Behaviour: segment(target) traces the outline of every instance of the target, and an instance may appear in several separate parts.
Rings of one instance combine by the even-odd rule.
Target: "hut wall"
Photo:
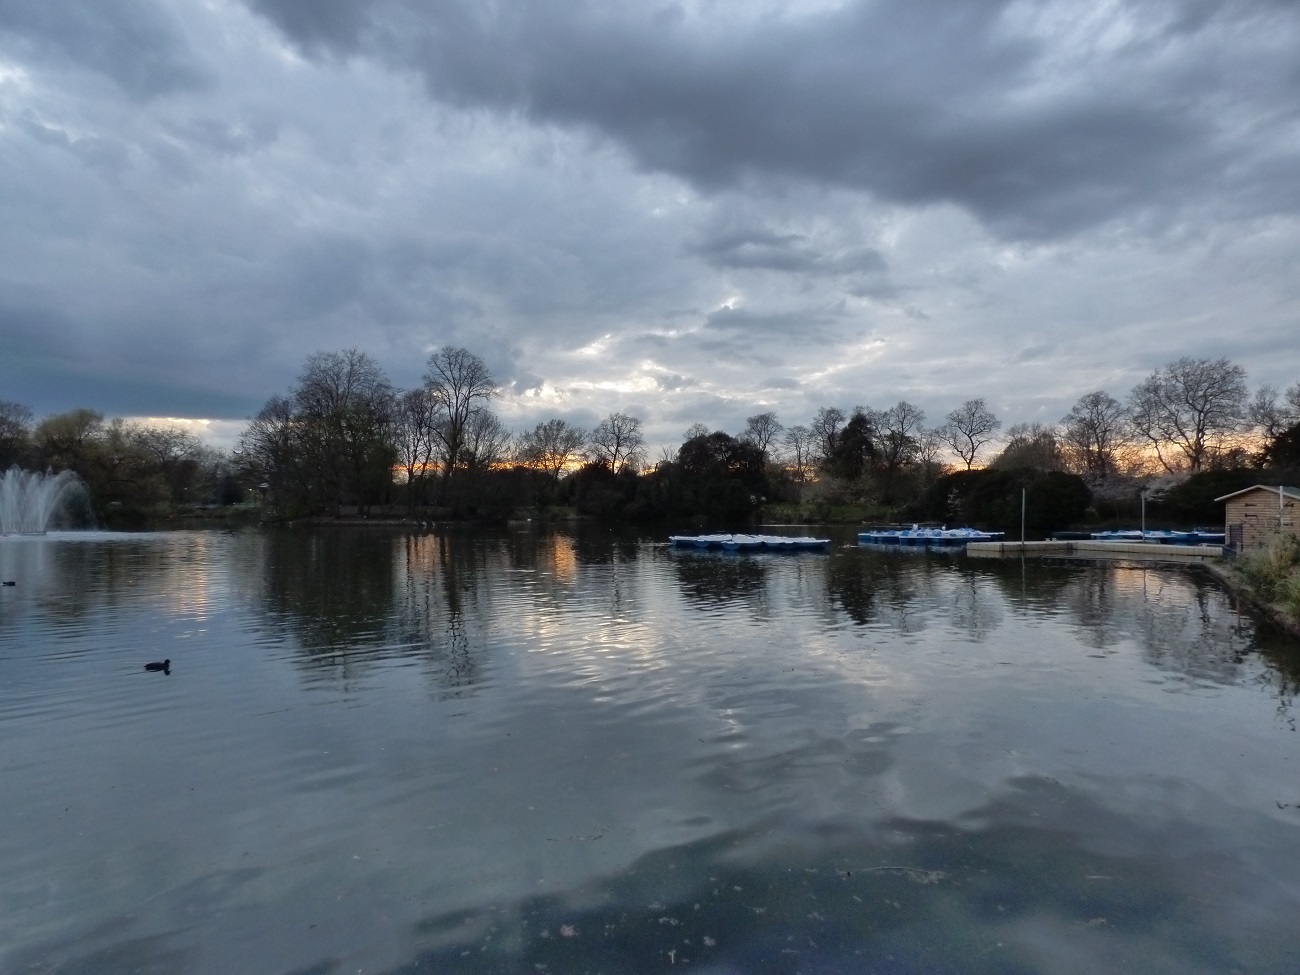
[[[1278,491],[1260,487],[1225,501],[1225,527],[1230,545],[1239,537],[1241,552],[1263,547],[1280,534],[1300,534],[1300,500],[1284,494],[1283,504],[1279,513]]]

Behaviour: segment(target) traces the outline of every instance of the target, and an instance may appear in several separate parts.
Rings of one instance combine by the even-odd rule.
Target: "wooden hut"
[[[1225,544],[1238,552],[1261,548],[1280,535],[1287,534],[1300,535],[1300,488],[1281,486],[1256,485],[1215,499],[1225,503]]]

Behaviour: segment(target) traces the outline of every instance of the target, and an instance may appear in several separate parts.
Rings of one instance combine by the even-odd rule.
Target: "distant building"
[[[1277,537],[1284,534],[1300,535],[1300,488],[1283,486],[1256,485],[1215,499],[1225,503],[1225,544],[1238,552],[1261,548]]]

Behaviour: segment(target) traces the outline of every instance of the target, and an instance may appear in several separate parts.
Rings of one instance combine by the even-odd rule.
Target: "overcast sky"
[[[587,425],[615,409],[643,417],[652,443],[676,443],[692,422],[737,433],[749,414],[772,409],[786,425],[807,421],[819,406],[919,404],[934,423],[963,400],[982,395],[1005,423],[1057,420],[1081,394],[1100,387],[1121,398],[1151,370],[1180,355],[1233,358],[1257,384],[1300,380],[1300,12],[1294,0],[1030,2],[987,0],[686,0],[0,0],[0,398],[23,402],[40,415],[86,405],[111,415],[209,418],[224,439],[272,395],[289,390],[309,353],[357,347],[376,357],[399,387],[418,385],[430,350],[461,344],[485,358],[505,389],[497,409],[516,430],[555,415]]]

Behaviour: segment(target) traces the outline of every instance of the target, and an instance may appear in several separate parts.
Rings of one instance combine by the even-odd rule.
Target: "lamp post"
[[[1025,532],[1027,493],[1027,489],[1022,487],[1022,500],[1021,523],[1021,550],[1023,555],[1026,541]]]

